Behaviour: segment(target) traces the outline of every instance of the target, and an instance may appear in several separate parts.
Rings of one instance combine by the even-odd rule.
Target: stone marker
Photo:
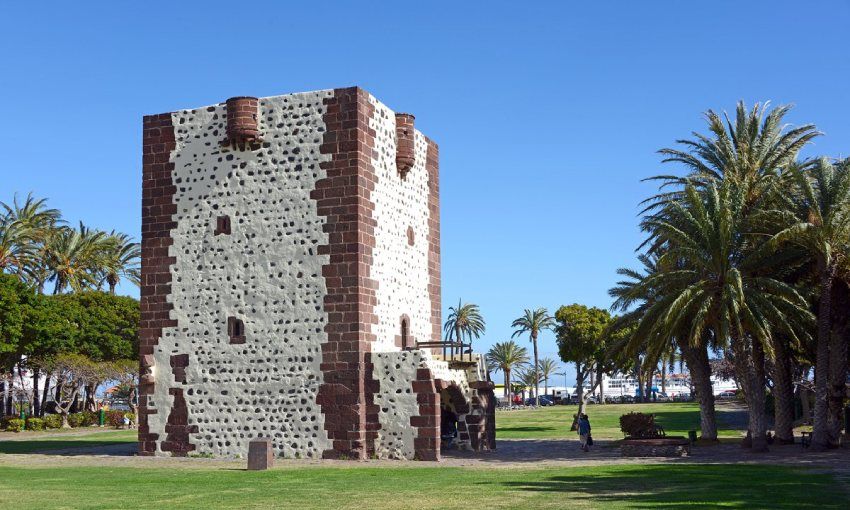
[[[249,442],[248,461],[248,470],[265,470],[273,467],[274,459],[271,440],[270,438],[257,438]]]

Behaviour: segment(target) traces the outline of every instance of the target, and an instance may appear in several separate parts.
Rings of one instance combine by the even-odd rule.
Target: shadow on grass
[[[514,427],[500,427],[497,432],[540,432],[547,431],[556,430],[556,427],[530,426],[518,426]]]
[[[630,506],[642,508],[691,508],[695,506],[742,508],[802,509],[809,508],[847,508],[850,501],[831,475],[807,473],[787,467],[748,465],[638,465],[610,471],[600,470],[590,474],[579,471],[574,475],[553,476],[524,481],[500,482],[502,486],[518,491],[537,492],[560,492],[572,499],[585,500],[595,506],[604,507],[628,501]]]
[[[60,455],[111,455],[122,456],[131,455],[135,452],[136,442],[124,440],[92,440],[70,438],[61,440],[30,440],[0,441],[0,454],[37,454]]]

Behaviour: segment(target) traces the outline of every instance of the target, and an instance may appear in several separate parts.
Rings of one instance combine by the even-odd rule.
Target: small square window
[[[218,216],[216,220],[216,228],[214,234],[215,236],[222,234],[227,235],[231,235],[231,222],[229,216],[223,215],[225,216]]]
[[[235,317],[228,317],[227,327],[228,329],[228,334],[231,344],[244,344],[246,340],[245,333],[244,324],[242,320]]]

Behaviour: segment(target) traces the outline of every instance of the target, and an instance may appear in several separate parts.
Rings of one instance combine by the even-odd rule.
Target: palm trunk
[[[779,335],[774,343],[775,359],[773,365],[773,372],[772,377],[774,382],[773,391],[775,405],[774,428],[777,441],[781,444],[794,444],[793,430],[794,414],[794,402],[791,360],[787,339]]]
[[[685,346],[679,346],[690,373],[694,395],[698,401],[700,409],[700,417],[701,439],[705,440],[716,441],[718,436],[716,418],[714,393],[711,381],[711,369],[707,345],[702,345],[698,347]]]
[[[751,444],[752,452],[767,452],[765,401],[765,385],[766,381],[765,366],[765,355],[763,347],[758,340],[752,338],[751,357],[748,373],[749,379],[749,398],[748,402],[749,420],[749,432]]]
[[[508,368],[505,368],[503,372],[504,372],[504,378],[505,384],[504,393],[505,397],[511,398],[510,397],[510,371],[512,371]]]
[[[818,331],[815,370],[815,399],[814,422],[811,444],[812,448],[816,450],[827,449],[830,445],[829,422],[829,365],[830,361],[829,350],[831,327],[831,299],[833,280],[833,269],[824,266],[821,277],[821,290],[818,313]]]
[[[844,403],[847,391],[846,387],[848,367],[848,343],[850,339],[850,316],[847,311],[850,307],[850,293],[847,284],[841,281],[836,281],[833,288],[831,313],[832,331],[830,338],[829,398],[828,428],[830,444],[837,447],[840,443],[844,409]]]
[[[666,376],[667,372],[666,367],[666,363],[662,361],[661,376],[661,392],[665,394],[666,396]]]
[[[635,379],[637,383],[637,390],[636,401],[641,402],[643,401],[642,371],[640,356],[636,354],[635,361]]]
[[[535,405],[539,407],[539,363],[538,354],[537,333],[532,331],[531,335],[533,344],[534,358],[534,373],[535,395]]]

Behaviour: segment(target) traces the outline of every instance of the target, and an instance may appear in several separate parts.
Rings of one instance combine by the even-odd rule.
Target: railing
[[[441,341],[437,341],[417,342],[417,348],[424,349],[442,349],[442,356],[445,361],[473,362],[471,343],[466,343],[450,340],[445,340]],[[467,359],[463,360],[466,353]]]

